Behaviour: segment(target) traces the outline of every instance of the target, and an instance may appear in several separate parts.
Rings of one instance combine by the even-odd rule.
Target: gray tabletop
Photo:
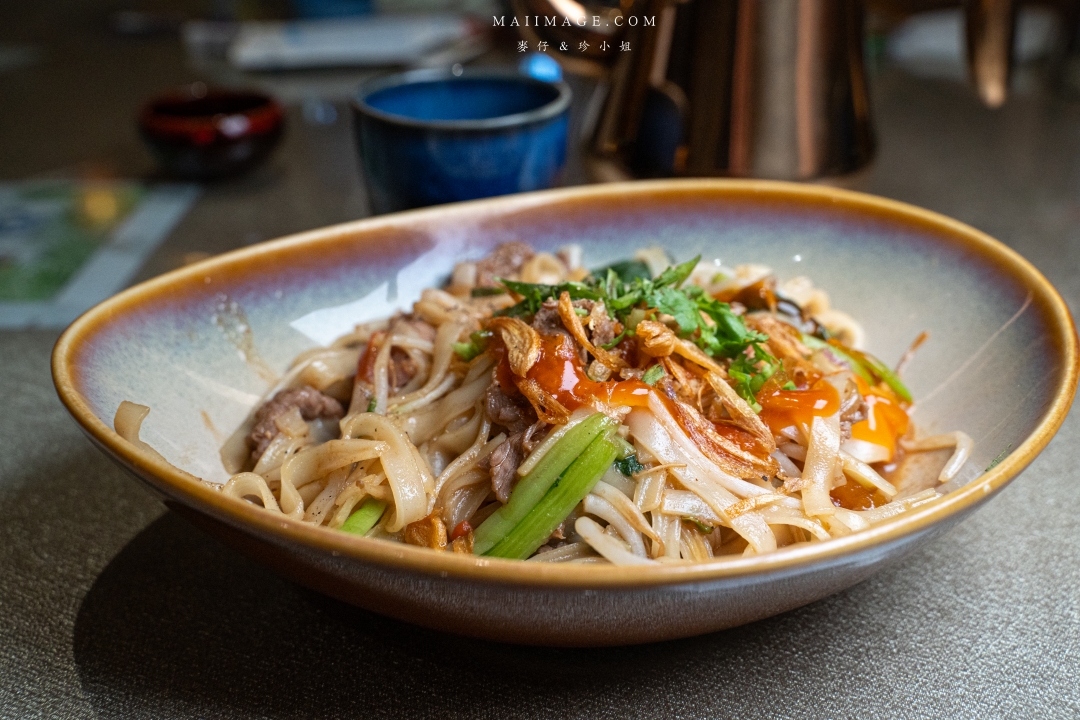
[[[82,437],[55,397],[48,370],[55,331],[0,332],[0,716],[7,717],[508,717],[1079,717],[1080,695],[1080,423],[1072,414],[1050,446],[1018,480],[960,527],[845,593],[781,616],[722,633],[658,645],[597,651],[534,649],[479,642],[422,630],[338,603],[280,579],[186,524],[110,463]],[[989,232],[1026,255],[1055,283],[1075,310],[1080,299],[1080,103],[1034,79],[1000,112],[984,111],[964,85],[885,68],[873,78],[880,147],[875,165],[850,185],[938,210]],[[38,63],[0,74],[0,180],[91,166],[130,177],[153,172],[131,126],[131,114],[145,95],[203,72],[184,65],[175,39],[110,40],[97,30],[99,18],[78,4],[50,3],[65,10],[50,17],[34,3],[8,3],[0,13],[0,41],[44,43]],[[284,145],[267,166],[237,181],[211,186],[140,273],[144,278],[177,266],[186,252],[218,252],[254,241],[361,216],[367,211],[344,120],[317,125],[294,104]]]

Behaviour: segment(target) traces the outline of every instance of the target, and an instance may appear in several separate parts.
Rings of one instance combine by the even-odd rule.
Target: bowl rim
[[[1045,448],[1067,415],[1077,388],[1080,349],[1073,320],[1064,300],[1046,278],[1022,256],[985,233],[946,216],[905,203],[868,194],[831,187],[762,180],[690,179],[616,183],[550,190],[452,204],[375,217],[317,229],[235,250],[170,272],[127,289],[87,311],[62,333],[52,353],[52,373],[59,397],[68,411],[94,441],[166,496],[239,529],[275,543],[293,543],[343,559],[378,565],[390,569],[484,583],[567,589],[621,589],[694,583],[810,570],[930,529],[936,523],[971,509],[1004,487]],[[433,219],[448,212],[497,213],[552,202],[595,199],[674,191],[683,193],[750,194],[783,200],[816,201],[839,207],[872,211],[909,224],[921,224],[941,231],[942,240],[977,250],[1019,278],[1046,310],[1066,364],[1051,403],[1030,435],[997,465],[936,501],[849,536],[749,558],[719,559],[704,563],[631,566],[526,562],[444,552],[356,536],[271,513],[251,503],[221,494],[218,489],[194,480],[163,459],[128,443],[94,414],[76,386],[77,349],[102,326],[138,306],[142,300],[166,294],[171,285],[262,255],[267,255],[321,241],[356,243],[358,234],[373,229]]]
[[[550,120],[566,113],[574,96],[570,87],[565,81],[545,81],[508,69],[456,69],[430,68],[409,71],[375,78],[362,86],[350,105],[358,116],[366,116],[385,123],[411,129],[478,133],[496,130],[509,130]],[[424,120],[381,110],[369,104],[367,98],[380,91],[402,86],[446,81],[457,82],[471,80],[499,80],[519,82],[524,85],[539,86],[556,89],[555,97],[546,103],[527,111],[487,118],[460,120]]]

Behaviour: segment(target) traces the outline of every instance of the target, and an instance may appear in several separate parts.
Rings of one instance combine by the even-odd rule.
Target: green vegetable
[[[620,333],[610,342],[605,344],[601,344],[600,347],[607,350],[613,349],[626,335],[626,329]]]
[[[755,398],[764,385],[773,374],[782,367],[781,363],[768,354],[760,345],[754,344],[755,357],[751,358],[744,354],[737,357],[728,370],[729,377],[733,380],[735,392],[746,401],[755,412],[760,413],[762,408]],[[763,359],[757,359],[759,351]]]
[[[686,293],[670,287],[665,287],[657,291],[650,296],[650,305],[662,313],[670,315],[674,318],[681,331],[685,333],[692,333],[700,327],[701,320],[698,303]]]
[[[629,455],[623,458],[615,460],[614,465],[617,470],[625,476],[630,477],[646,469],[638,460],[637,455]]]
[[[813,349],[828,349],[839,359],[849,365],[853,372],[865,381],[872,384],[880,380],[893,390],[899,398],[911,403],[913,398],[909,390],[895,373],[877,358],[867,353],[850,348],[840,346],[836,341],[830,342],[825,342],[813,336],[803,334],[802,339],[804,344]]]
[[[511,494],[508,503],[497,510],[475,529],[473,551],[477,555],[483,554],[503,540],[541,500],[560,476],[602,432],[613,430],[617,423],[601,413],[596,413],[568,430],[547,452],[534,468],[518,482]]]
[[[667,286],[679,287],[689,276],[702,257],[699,255],[691,260],[675,266],[670,266],[659,275],[654,281],[654,285],[658,287]]]
[[[489,556],[516,559],[526,559],[549,538],[551,534],[592,489],[615,459],[616,449],[608,437],[608,431],[593,440],[585,450],[565,472],[559,480],[501,542],[488,552]]]
[[[369,497],[363,502],[359,508],[352,513],[340,528],[343,531],[359,535],[364,535],[372,529],[381,518],[387,506],[386,502]]]
[[[825,349],[830,351],[840,360],[849,366],[855,374],[868,383],[873,384],[875,379],[863,364],[847,353],[841,348],[811,335],[803,334],[802,339],[803,343],[808,347],[812,349]]]
[[[473,287],[470,292],[471,297],[484,297],[501,295],[506,293],[505,288],[499,287]]]
[[[513,281],[497,278],[499,282],[509,290],[524,298],[515,305],[496,312],[496,316],[520,317],[535,315],[539,310],[545,300],[551,298],[558,299],[564,291],[569,293],[571,300],[585,299],[596,300],[601,299],[601,295],[586,284],[575,282],[565,282],[558,285],[551,285],[535,284]]]
[[[455,353],[463,360],[467,362],[473,359],[486,350],[488,342],[494,333],[488,330],[482,330],[470,334],[470,341],[465,343],[453,343],[452,347]]]
[[[642,261],[636,260],[629,260],[615,263],[606,267],[592,271],[592,276],[606,278],[609,273],[613,273],[617,279],[626,282],[631,282],[636,279],[649,280],[652,278],[648,265]]]
[[[613,435],[611,439],[618,449],[618,458],[623,459],[636,454],[636,450],[634,446],[618,435]]]
[[[372,397],[369,401],[367,408],[367,412],[374,412],[377,406],[377,401],[375,397]]]
[[[913,398],[909,390],[895,373],[881,361],[868,353],[853,350],[849,350],[850,354],[862,361],[869,370],[889,387],[902,399],[907,402],[912,402]]]
[[[700,531],[705,534],[710,534],[714,528],[701,522],[696,518],[688,516],[681,518],[686,522],[693,524]]]
[[[667,374],[663,366],[659,364],[655,364],[647,369],[642,378],[643,383],[652,386]]]

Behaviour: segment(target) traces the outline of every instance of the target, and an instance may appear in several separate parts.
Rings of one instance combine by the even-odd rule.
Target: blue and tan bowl
[[[224,541],[295,581],[362,607],[434,628],[520,643],[587,646],[638,643],[706,633],[780,613],[849,587],[954,525],[1013,479],[1049,442],[1070,407],[1077,380],[1077,341],[1071,317],[1058,293],[1028,262],[998,242],[959,222],[901,203],[835,189],[768,182],[703,180],[605,185],[480,201],[364,220],[264,243],[183,268],[127,290],[83,315],[62,335],[53,355],[54,379],[63,402],[94,443],[162,496],[166,503]],[[224,480],[217,448],[268,387],[263,364],[280,373],[295,355],[367,314],[384,314],[413,300],[421,288],[444,277],[456,259],[481,256],[496,244],[515,238],[547,250],[572,241],[583,244],[588,265],[604,264],[640,246],[662,244],[681,260],[699,253],[731,263],[754,261],[771,265],[783,276],[807,274],[866,325],[869,349],[892,362],[921,330],[931,336],[907,370],[917,403],[916,421],[928,431],[964,429],[977,443],[963,483],[937,501],[850,537],[755,557],[662,567],[536,564],[451,554],[363,538],[295,522],[219,493],[120,438],[112,429],[112,417],[122,399],[149,405],[142,438],[182,469],[209,480]]]

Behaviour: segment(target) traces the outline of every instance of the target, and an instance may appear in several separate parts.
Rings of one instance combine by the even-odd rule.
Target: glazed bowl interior
[[[1038,272],[1015,253],[969,227],[911,206],[830,188],[746,181],[663,181],[552,191],[411,212],[315,231],[242,250],[170,273],[119,295],[77,321],[58,343],[53,368],[62,399],[93,440],[171,500],[249,534],[412,572],[523,584],[580,587],[663,585],[783,570],[807,571],[848,554],[881,547],[972,508],[1018,473],[1047,443],[1068,410],[1076,382],[1076,338],[1065,304]],[[782,279],[805,274],[865,326],[868,349],[892,365],[921,331],[930,334],[904,376],[916,398],[915,421],[925,433],[962,429],[976,440],[972,458],[944,499],[853,536],[764,556],[658,568],[546,565],[441,554],[294,523],[210,491],[120,439],[112,430],[113,415],[123,399],[150,406],[141,437],[177,467],[213,483],[227,480],[217,450],[297,354],[350,330],[354,324],[410,306],[423,288],[442,283],[457,260],[481,257],[497,243],[520,239],[546,251],[570,242],[583,245],[586,265],[594,267],[630,256],[637,247],[661,245],[678,261],[698,255],[730,265],[749,262],[769,264]]]

